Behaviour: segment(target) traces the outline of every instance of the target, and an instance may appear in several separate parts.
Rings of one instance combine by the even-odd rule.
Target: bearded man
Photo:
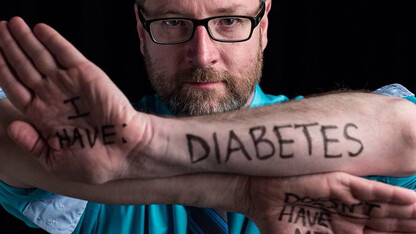
[[[415,232],[416,196],[413,191],[356,177],[342,172],[358,175],[384,175],[370,178],[386,181],[411,189],[415,187],[414,137],[415,129],[412,119],[415,113],[413,104],[407,100],[374,94],[354,92],[331,94],[280,104],[289,100],[284,96],[265,95],[258,85],[262,68],[262,54],[267,44],[268,15],[272,1],[239,0],[235,1],[147,0],[136,3],[137,27],[149,78],[158,95],[144,98],[134,108],[123,94],[100,69],[90,62],[52,28],[43,24],[37,25],[32,32],[19,17],[0,23],[0,84],[8,98],[2,100],[1,131],[1,204],[11,213],[33,227],[40,227],[52,233],[201,233],[295,233],[334,233]],[[378,93],[391,94],[413,100],[412,94],[399,85],[382,88]],[[168,114],[186,118],[166,118]],[[387,104],[390,113],[382,112]],[[386,176],[407,176],[402,178]]]

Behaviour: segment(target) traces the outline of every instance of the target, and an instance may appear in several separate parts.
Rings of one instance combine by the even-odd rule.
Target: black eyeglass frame
[[[203,19],[200,20],[188,18],[162,18],[149,20],[145,20],[145,19],[142,13],[142,9],[138,9],[138,15],[141,22],[145,30],[149,33],[150,37],[154,43],[164,45],[172,45],[185,43],[189,41],[193,38],[195,31],[198,26],[204,26],[212,40],[227,43],[234,43],[247,41],[251,39],[254,30],[258,25],[261,21],[265,13],[266,4],[263,1],[261,8],[257,16],[253,17],[249,16],[236,15],[232,15],[216,16]],[[224,18],[238,18],[245,18],[251,20],[251,30],[250,34],[247,39],[239,40],[223,40],[214,38],[211,33],[208,26],[208,22],[213,19]],[[150,27],[150,23],[161,20],[190,20],[193,24],[193,30],[191,35],[189,39],[182,41],[165,43],[156,41],[151,32]]]

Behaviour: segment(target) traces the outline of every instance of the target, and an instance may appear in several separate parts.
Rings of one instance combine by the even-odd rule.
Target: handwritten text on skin
[[[369,220],[375,210],[381,208],[381,206],[377,204],[368,202],[360,202],[348,204],[337,199],[323,198],[314,198],[307,196],[301,196],[291,193],[286,193],[283,206],[278,217],[278,222],[285,222],[293,224],[298,224],[302,226],[302,228],[313,228],[317,227],[321,229],[324,228],[331,228],[330,224],[333,218],[332,215],[338,215],[346,218],[355,219],[364,219]],[[302,233],[298,227],[294,234],[300,234]],[[312,231],[308,231],[305,233],[313,233]]]
[[[353,136],[351,133],[359,127],[352,123],[348,123],[341,127],[333,125],[322,125],[318,123],[310,123],[308,124],[293,124],[274,126],[271,130],[274,134],[273,139],[265,137],[268,130],[266,126],[256,126],[249,129],[247,136],[238,135],[232,129],[228,133],[227,145],[225,155],[221,154],[220,146],[216,131],[212,135],[212,139],[204,139],[203,137],[192,134],[186,134],[188,149],[191,163],[197,163],[203,161],[209,157],[211,152],[214,154],[218,164],[229,161],[234,152],[240,152],[248,162],[256,158],[259,160],[265,160],[278,155],[281,159],[286,159],[295,157],[294,153],[289,153],[285,152],[285,148],[292,144],[295,144],[295,140],[284,135],[289,131],[301,131],[305,138],[307,143],[307,151],[310,156],[313,152],[313,140],[310,132],[312,128],[318,128],[322,138],[324,158],[341,158],[343,153],[334,153],[330,151],[330,146],[337,143],[341,140],[330,136],[332,132],[338,131],[342,131],[345,141],[353,142],[357,147],[348,151],[348,157],[357,157],[363,152],[364,146],[361,140]],[[249,145],[245,144],[240,138],[248,136],[251,141]],[[254,145],[255,155],[250,155],[247,148]]]
[[[61,148],[69,148],[77,144],[82,148],[88,146],[91,148],[93,148],[99,138],[103,145],[107,145],[116,144],[117,139],[116,137],[117,135],[116,126],[112,124],[106,124],[91,129],[85,128],[75,128],[69,129],[63,128],[60,132],[56,132],[57,137]],[[68,116],[68,120],[73,120],[87,117],[91,114],[88,112],[82,112],[77,104],[80,99],[80,96],[65,100],[63,103],[67,105],[70,103],[75,113],[70,116]],[[128,142],[124,137],[120,137],[120,142],[124,144]],[[126,124],[122,124],[121,127],[124,128],[128,125]]]

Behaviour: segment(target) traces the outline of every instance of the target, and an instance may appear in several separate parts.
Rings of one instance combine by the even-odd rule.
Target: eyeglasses
[[[225,16],[217,16],[199,20],[186,18],[165,18],[149,20],[145,20],[141,11],[141,8],[138,12],[139,18],[144,28],[149,34],[154,43],[166,45],[181,44],[190,41],[193,37],[197,26],[204,26],[212,39],[216,41],[229,43],[246,41],[250,39],[254,30],[260,22],[265,13],[265,4],[263,1],[259,14],[255,17],[235,15]]]

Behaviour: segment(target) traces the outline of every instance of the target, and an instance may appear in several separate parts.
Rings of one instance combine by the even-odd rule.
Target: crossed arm
[[[286,176],[335,171],[342,171],[358,175],[372,175],[377,174],[399,176],[416,174],[412,138],[413,130],[410,115],[414,108],[412,103],[371,94],[358,93],[342,93],[306,99],[299,101],[211,116],[186,119],[159,119],[151,125],[155,127],[153,139],[164,140],[169,156],[162,153],[163,159],[184,167],[209,172],[226,172],[265,176]],[[405,110],[410,116],[399,116]],[[169,128],[159,129],[163,126],[173,126]],[[386,106],[391,109],[385,111]],[[371,108],[367,107],[371,102]]]
[[[298,181],[283,179],[250,179],[244,176],[224,175],[192,175],[150,180],[136,180],[140,178],[178,175],[202,172],[220,172],[275,176],[286,176],[339,170],[357,174],[376,174],[396,175],[414,172],[414,161],[411,157],[413,146],[410,116],[378,115],[387,102],[393,113],[401,113],[404,109],[413,112],[411,104],[399,99],[393,99],[367,94],[339,94],[335,97],[327,96],[297,102],[293,104],[274,106],[194,119],[165,119],[136,112],[123,95],[101,70],[88,61],[57,33],[45,25],[40,25],[35,29],[36,37],[20,19],[14,19],[7,27],[5,22],[0,23],[1,40],[0,73],[0,82],[17,111],[9,109],[12,117],[1,123],[12,122],[8,129],[10,136],[24,150],[35,156],[40,166],[9,141],[1,141],[7,154],[0,154],[10,167],[3,166],[1,176],[6,182],[24,187],[37,187],[63,194],[91,200],[119,203],[176,203],[200,206],[211,206],[245,213],[262,223],[265,216],[253,211],[253,207],[259,208],[262,201],[248,202],[247,194],[259,191],[240,192],[247,190],[247,184],[259,185],[265,180],[280,186],[271,186],[282,189],[275,192],[276,206],[263,202],[264,207],[280,207],[289,181],[295,185],[311,182],[303,177],[297,177]],[[324,193],[299,191],[294,185],[287,193],[341,198],[350,203],[355,199],[374,201],[356,190],[343,196],[330,194],[330,187],[323,189]],[[414,195],[400,189],[398,204],[406,204],[407,212],[399,213],[409,228],[414,217]],[[375,194],[385,194],[375,200],[383,202],[391,201],[399,189],[378,185],[380,189],[374,190]],[[92,185],[67,181],[61,185],[62,179],[50,177],[46,169],[72,180],[100,183],[112,181],[101,185]],[[96,193],[100,190],[107,191],[127,191],[117,201],[108,193]],[[373,171],[357,166],[372,161],[377,156]],[[32,123],[15,120],[21,117],[20,112]],[[363,182],[359,179],[351,176],[354,186]],[[193,197],[184,195],[183,190],[193,190]],[[76,194],[67,186],[80,188]],[[170,196],[161,198],[153,194],[166,195],[167,191]],[[224,196],[224,190],[235,196]],[[328,114],[336,106],[338,111]],[[148,195],[142,188],[150,188]],[[6,100],[1,100],[5,106],[9,105]],[[15,159],[4,155],[16,155]],[[392,157],[404,159],[392,161]],[[342,184],[343,180],[339,179],[336,184]],[[390,166],[392,162],[397,163],[395,167]],[[362,226],[371,225],[363,221]],[[370,111],[365,105],[371,105]],[[133,180],[115,180],[128,178]]]
[[[412,120],[415,115],[414,105],[405,100],[364,93],[342,93],[311,98],[289,103],[202,117],[178,119],[156,117],[135,111],[125,96],[102,71],[90,62],[60,35],[46,25],[40,25],[34,29],[37,36],[22,22],[15,20],[6,25],[4,21],[1,26],[3,33],[0,41],[3,54],[1,74],[1,84],[12,103],[33,125],[17,120],[10,125],[9,132],[13,140],[24,149],[34,154],[41,164],[47,169],[72,179],[87,180],[98,183],[121,178],[149,178],[203,172],[235,173],[262,176],[286,176],[335,171],[342,171],[360,175],[376,174],[383,175],[413,175],[416,168],[414,157],[415,147],[415,125]],[[390,111],[384,111],[387,105]],[[6,58],[10,65],[6,65]]]
[[[98,185],[87,184],[65,180],[52,176],[40,165],[20,149],[14,146],[12,142],[2,140],[0,148],[0,158],[2,162],[0,169],[0,175],[3,182],[22,187],[36,187],[59,194],[91,201],[114,204],[180,204],[194,206],[219,208],[225,210],[243,213],[252,219],[260,229],[262,233],[291,233],[313,231],[325,233],[378,233],[378,231],[391,232],[412,232],[416,230],[415,222],[416,216],[416,195],[413,191],[391,186],[341,173],[318,174],[298,177],[280,178],[251,177],[226,174],[196,174],[157,179],[139,180],[118,180]],[[294,215],[301,215],[301,210],[309,206],[307,212],[320,215],[316,225],[298,222]],[[0,115],[2,123],[21,117],[19,113],[13,108],[7,100],[0,100],[0,107],[10,111],[7,115]]]

